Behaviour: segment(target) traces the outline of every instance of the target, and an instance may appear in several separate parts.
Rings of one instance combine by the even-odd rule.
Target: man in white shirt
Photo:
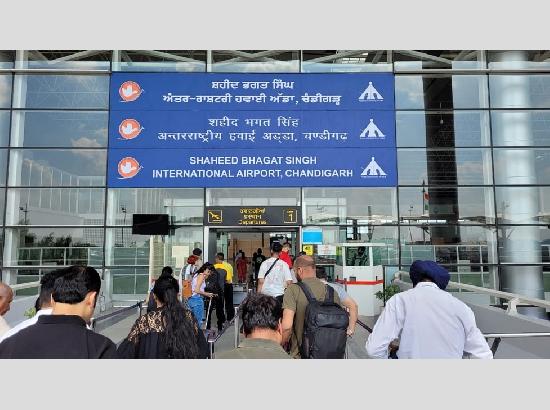
[[[10,330],[10,326],[8,325],[6,321],[3,317],[10,309],[10,305],[13,299],[13,290],[7,284],[0,282],[0,337]]]
[[[282,304],[284,292],[287,286],[292,283],[292,278],[288,264],[280,259],[279,255],[282,250],[282,245],[278,242],[274,242],[272,246],[272,257],[266,260],[261,264],[258,276],[258,287],[257,292],[265,294],[274,297]]]
[[[367,355],[372,358],[388,358],[388,348],[393,339],[400,338],[399,349],[397,353],[398,358],[440,358],[445,359],[462,358],[464,353],[468,353],[472,358],[493,359],[492,352],[476,324],[473,312],[467,305],[444,290],[448,284],[450,276],[447,270],[432,261],[416,261],[411,265],[409,274],[413,285],[412,289],[397,294],[388,300],[384,309],[366,343]]]
[[[55,280],[63,273],[61,270],[55,270],[44,274],[40,282],[41,286],[40,289],[40,293],[37,304],[40,308],[35,315],[35,316],[20,323],[2,336],[0,336],[0,343],[4,340],[16,334],[20,331],[30,326],[35,324],[40,316],[51,315],[52,309],[51,298],[54,287]]]

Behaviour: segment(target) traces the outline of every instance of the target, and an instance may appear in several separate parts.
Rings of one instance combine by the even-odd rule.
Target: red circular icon
[[[119,133],[121,137],[125,139],[130,140],[138,136],[142,129],[140,124],[137,120],[133,119],[125,119],[120,123],[119,128]]]
[[[118,166],[118,172],[121,176],[121,177],[125,179],[134,177],[140,171],[141,167],[139,163],[135,158],[131,157],[125,157],[119,161]]]
[[[139,84],[133,81],[126,81],[120,86],[119,90],[119,94],[122,99],[126,102],[135,101],[139,97],[142,92],[142,90]]]

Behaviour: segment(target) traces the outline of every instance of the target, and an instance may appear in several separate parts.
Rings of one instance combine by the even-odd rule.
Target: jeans
[[[203,298],[199,295],[194,295],[188,299],[188,303],[189,307],[191,310],[198,323],[199,327],[202,326],[202,322],[204,317],[204,305]]]

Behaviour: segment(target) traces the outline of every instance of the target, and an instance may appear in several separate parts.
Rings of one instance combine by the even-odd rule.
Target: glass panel
[[[305,224],[378,224],[395,223],[397,219],[396,189],[392,188],[304,188]]]
[[[21,147],[61,147],[84,148],[98,148],[107,146],[108,128],[108,112],[58,111],[14,111],[12,126],[13,131],[11,145]]]
[[[483,60],[483,52],[475,50],[398,50],[393,52],[394,67],[396,71],[405,70],[438,69],[453,69],[457,70],[464,69],[480,69],[485,68],[485,64]]]
[[[156,213],[166,213],[170,215],[172,224],[202,224],[204,211],[204,189],[200,188],[196,189],[109,189],[109,201],[107,219],[107,225],[132,225],[132,215],[135,213],[151,214]]]
[[[206,189],[207,206],[266,206],[270,205],[275,206],[300,206],[300,188],[235,188],[217,189]]]
[[[487,107],[487,77],[479,75],[457,75],[453,76],[443,75],[427,75],[421,76],[398,75],[395,77],[396,109],[422,109],[483,108]]]
[[[546,50],[526,50],[522,51],[488,51],[487,56],[489,69],[497,70],[510,69],[530,69],[528,68],[539,69],[550,68],[550,51]]]
[[[120,51],[120,63],[113,61],[113,71],[138,71],[161,72],[206,72],[206,51],[202,50],[170,50],[166,51],[150,50],[140,50],[136,51],[128,50]]]
[[[438,262],[450,272],[450,281],[465,284],[469,284],[490,289],[498,289],[498,283],[497,266],[485,265],[450,264]],[[475,303],[487,305],[489,304],[489,297],[482,295],[469,293],[470,296],[475,298]],[[406,282],[411,283],[410,279],[408,275],[404,275],[402,279]],[[410,265],[408,266],[402,266],[402,270],[406,271],[410,271]],[[448,288],[447,292],[459,292],[457,289]]]
[[[224,51],[212,51],[212,72],[270,72],[274,73],[291,72],[300,72],[300,53],[296,51],[267,50],[259,51],[239,51],[228,50]]]
[[[399,184],[408,185],[420,185],[424,182],[428,185],[487,185],[492,183],[491,154],[489,149],[473,149],[462,148],[453,150],[443,149],[398,149],[398,166]]]
[[[491,104],[491,108],[550,108],[550,75],[522,75],[518,74],[512,75],[495,75],[489,75],[489,81]]]
[[[124,295],[147,294],[149,289],[148,282],[149,276],[147,267],[138,267],[134,268],[113,268],[109,269],[112,279],[112,293],[116,295]]]
[[[21,98],[14,102],[14,107],[19,108],[67,108],[71,109],[80,108],[90,108],[107,109],[109,96],[108,94],[109,80],[109,75],[98,76],[86,75],[17,75],[16,80],[26,92]]]
[[[363,242],[382,243],[386,244],[386,247],[375,248],[373,252],[374,264],[391,265],[395,265],[399,263],[398,248],[398,228],[387,226],[371,226],[357,226],[356,240]],[[354,227],[347,227],[317,226],[323,233],[322,241],[324,245],[333,245],[348,242],[348,238],[351,239],[351,232]],[[319,255],[318,249],[318,245],[313,245],[314,249],[313,254],[317,264],[322,265],[324,264],[333,266],[337,262],[337,255]]]
[[[106,264],[110,266],[149,266],[155,272],[160,272],[163,266],[169,265],[179,270],[185,263],[185,258],[191,254],[192,250],[196,247],[202,248],[203,240],[203,227],[189,228],[188,227],[175,229],[174,234],[169,236],[164,237],[164,241],[160,236],[138,235],[132,235],[131,228],[121,228],[108,228],[106,233],[107,241],[107,245]],[[154,246],[151,252],[150,248],[151,242]]]
[[[4,221],[5,200],[5,189],[0,189],[0,225],[3,225]],[[1,260],[0,258],[0,262],[1,264]]]
[[[392,65],[388,60],[388,52],[384,50],[334,51],[305,50],[302,53],[302,64],[301,68],[302,72],[392,72]]]
[[[550,225],[550,187],[540,187],[527,186],[523,187],[496,187],[497,215],[500,224],[535,224]]]
[[[12,74],[0,74],[0,108],[10,108],[11,104],[12,94]]]
[[[61,225],[103,225],[104,219],[104,188],[25,188],[23,189],[9,189],[8,194],[8,202],[10,206],[6,216],[7,225],[46,225],[50,226]]]
[[[7,146],[8,146],[9,140],[10,115],[10,111],[4,110],[6,111],[0,111],[0,147]]]
[[[51,150],[35,150],[28,149],[24,150],[12,150],[10,160],[10,186],[100,186],[105,185],[106,161],[106,150],[71,150],[67,149]]]
[[[419,147],[432,146],[445,147],[454,146],[469,146],[473,147],[490,145],[489,128],[489,116],[487,112],[481,111],[430,112],[401,111],[396,113],[396,129],[397,147]]]
[[[512,226],[500,225],[498,230],[499,242],[499,254],[501,263],[522,263],[531,264],[550,263],[550,230],[545,226]]]
[[[427,223],[435,223],[429,220],[436,220],[440,223],[490,224],[494,223],[493,188],[469,187],[436,188],[432,187],[423,189],[419,188],[399,188],[400,222],[409,221],[416,224]]]
[[[550,184],[550,149],[494,149],[495,184],[510,185],[537,184]]]
[[[30,50],[28,53],[28,68],[35,69],[62,69],[66,70],[70,69],[89,70],[109,70],[110,66],[111,55],[111,51],[83,50],[58,50],[54,51],[48,50]]]
[[[401,245],[401,263],[408,266],[415,260],[434,260],[442,264],[456,265],[461,264],[496,263],[496,241],[495,228],[490,226],[461,226],[457,225],[425,226],[400,226]]]
[[[103,229],[86,227],[78,228],[44,228],[23,227],[19,228],[6,228],[6,245],[5,250],[6,264],[14,266],[21,265],[43,266],[47,265],[60,266],[66,265],[81,264],[99,267],[103,265]]]
[[[0,68],[3,69],[11,69],[14,67],[15,55],[15,51],[1,50],[0,51]]]
[[[8,151],[5,149],[0,149],[0,186],[5,186],[6,182],[7,163],[8,163],[7,159],[8,155]]]
[[[550,111],[491,111],[491,120],[493,140],[493,145],[514,146],[550,146]]]

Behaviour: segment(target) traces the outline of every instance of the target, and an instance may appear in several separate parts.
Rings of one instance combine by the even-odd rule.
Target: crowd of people
[[[42,276],[36,315],[10,329],[3,317],[9,310],[14,291],[7,285],[0,282],[0,358],[152,358],[197,359],[208,358],[210,354],[204,328],[210,329],[211,314],[215,311],[218,331],[222,331],[233,318],[233,269],[222,252],[215,255],[215,263],[201,262],[202,251],[197,247],[177,276],[171,267],[165,267],[151,286],[147,302],[147,311],[136,320],[127,336],[118,346],[106,337],[93,331],[90,326],[101,286],[100,274],[93,267],[73,266],[52,271]],[[250,292],[239,308],[244,338],[236,349],[215,354],[218,359],[251,358],[344,358],[349,337],[354,336],[358,315],[358,305],[342,286],[328,282],[325,268],[316,266],[314,257],[302,254],[295,259],[289,257],[290,244],[274,242],[271,247],[271,256],[266,258],[259,248],[252,259],[258,287]],[[410,275],[414,288],[390,297],[364,347],[370,358],[461,358],[466,353],[473,358],[492,358],[492,353],[476,325],[473,313],[465,304],[445,291],[449,278],[448,270],[431,261],[415,261],[410,268]],[[244,264],[238,260],[236,264],[239,278],[243,280]],[[184,280],[189,282],[189,293],[184,295]],[[396,339],[399,346],[396,354]]]

